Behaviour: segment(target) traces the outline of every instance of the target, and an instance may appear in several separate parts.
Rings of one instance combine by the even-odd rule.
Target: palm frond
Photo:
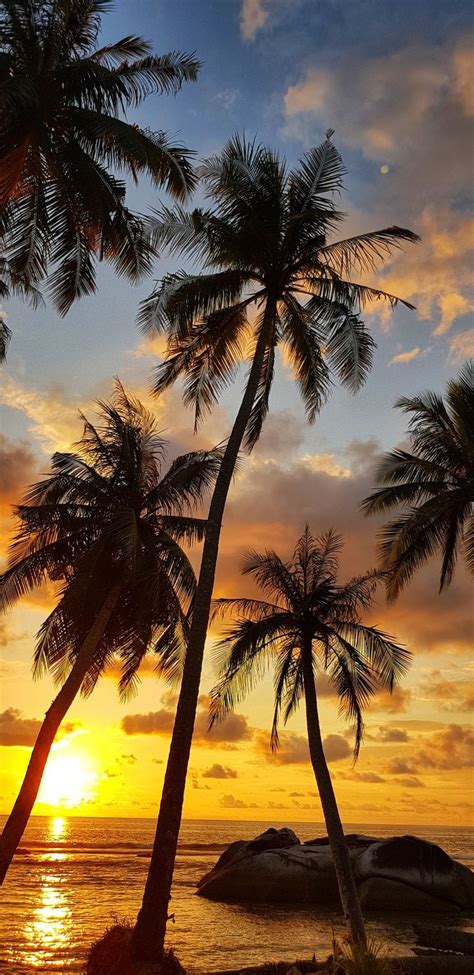
[[[299,387],[309,422],[313,422],[328,394],[330,385],[328,372],[321,350],[321,333],[312,325],[312,318],[308,314],[307,307],[302,306],[292,295],[285,295],[285,306],[281,314],[282,339],[286,345]]]
[[[394,250],[400,249],[402,242],[418,243],[420,239],[417,234],[409,230],[394,225],[375,232],[370,232],[328,244],[320,248],[318,256],[321,261],[328,264],[341,278],[347,277],[355,269],[357,273],[372,272],[376,270],[379,265],[385,263]]]
[[[329,333],[325,346],[325,356],[343,384],[348,386],[353,393],[357,393],[363,385],[372,366],[374,349],[376,345],[362,320],[356,315],[349,314],[342,317],[338,323]]]
[[[0,317],[0,363],[6,359],[7,350],[11,337],[11,331],[8,326],[4,317]]]
[[[295,203],[295,209],[299,211],[304,210],[316,199],[318,208],[331,209],[333,205],[330,200],[322,200],[325,195],[340,191],[343,185],[343,178],[346,171],[339,153],[329,137],[321,145],[308,151],[300,162],[299,168],[292,171],[289,177],[289,182]]]
[[[451,582],[459,550],[462,546],[464,527],[472,516],[472,503],[474,479],[474,385],[472,369],[469,363],[462,372],[460,378],[449,383],[446,399],[430,391],[411,398],[402,397],[395,405],[409,416],[408,433],[411,451],[395,450],[384,455],[376,471],[376,480],[386,486],[365,498],[361,505],[368,515],[396,508],[400,509],[400,516],[379,531],[381,562],[390,572],[387,590],[389,599],[393,600],[417,570],[438,552],[441,556],[440,591]]]

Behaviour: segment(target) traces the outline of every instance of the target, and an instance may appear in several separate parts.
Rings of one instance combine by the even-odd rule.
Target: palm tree
[[[474,371],[472,361],[466,363],[458,377],[448,383],[445,399],[431,391],[413,398],[402,398],[394,405],[410,416],[408,435],[411,451],[398,449],[384,455],[376,472],[377,482],[385,486],[365,499],[361,505],[367,514],[385,512],[393,508],[402,508],[401,516],[383,527],[380,533],[380,552],[382,564],[387,571],[387,594],[390,601],[395,599],[416,571],[434,554],[441,555],[440,592],[451,582],[458,554],[462,550],[467,571],[474,575]]]
[[[3,276],[3,290],[8,289],[9,277],[32,288],[52,269],[48,281],[49,293],[60,314],[65,315],[75,298],[95,292],[95,260],[110,259],[118,273],[135,280],[150,268],[153,254],[144,234],[142,220],[125,205],[125,183],[116,174],[121,172],[135,181],[145,173],[157,187],[165,187],[176,199],[183,199],[195,183],[188,150],[171,142],[163,132],[154,132],[126,122],[126,111],[154,92],[175,93],[185,81],[195,81],[201,64],[195,57],[177,52],[155,56],[148,43],[138,36],[129,36],[97,49],[102,15],[112,6],[110,0],[0,0],[0,236],[3,254],[8,262],[8,274]]]
[[[391,689],[408,667],[409,653],[376,627],[363,624],[360,613],[370,607],[379,574],[372,572],[342,584],[338,582],[340,536],[331,531],[314,540],[307,527],[297,543],[291,560],[285,563],[273,550],[261,555],[252,552],[244,559],[243,572],[253,577],[266,599],[218,599],[214,605],[214,616],[231,613],[238,614],[216,650],[221,657],[220,680],[212,693],[211,724],[232,708],[263,675],[267,666],[274,663],[275,703],[271,739],[274,750],[279,744],[278,730],[281,714],[285,723],[304,697],[309,751],[328,833],[348,933],[353,944],[365,945],[364,923],[333,787],[323,748],[317,700],[317,675],[323,671],[329,675],[340,703],[340,712],[355,723],[355,759],[358,755],[363,735],[363,710],[379,688]]]
[[[168,332],[168,357],[158,371],[155,389],[158,394],[182,376],[185,380],[185,401],[194,405],[197,424],[213,405],[224,388],[231,384],[238,365],[249,355],[250,366],[243,397],[227,444],[211,501],[186,659],[169,755],[152,857],[142,905],[131,941],[135,957],[153,961],[162,959],[170,894],[218,552],[220,532],[227,495],[241,446],[250,451],[257,441],[268,410],[277,346],[286,346],[310,423],[314,420],[330,387],[330,367],[342,382],[356,392],[370,369],[374,343],[358,314],[369,302],[386,299],[394,306],[399,298],[347,279],[347,271],[372,269],[404,241],[416,241],[417,236],[396,226],[331,244],[327,239],[343,219],[330,194],[340,191],[345,168],[329,134],[322,146],[306,153],[298,168],[291,170],[269,149],[233,137],[221,154],[205,163],[201,173],[212,207],[188,213],[179,206],[158,213],[153,228],[154,244],[202,260],[205,274],[169,274],[141,307],[143,328]]]
[[[111,659],[118,653],[122,666],[120,689],[126,694],[137,679],[137,669],[148,648],[157,654],[157,671],[172,680],[179,676],[188,630],[187,614],[195,589],[195,575],[181,544],[203,539],[206,523],[191,512],[213,480],[219,466],[219,452],[198,452],[180,456],[163,472],[167,444],[157,433],[154,419],[137,400],[129,398],[117,381],[111,403],[100,403],[99,425],[85,419],[83,435],[76,452],[54,454],[51,474],[30,489],[24,501],[16,510],[20,527],[11,548],[9,568],[0,579],[0,608],[6,609],[25,594],[49,580],[62,586],[57,604],[40,629],[34,660],[34,674],[39,677],[47,668],[61,686],[41,726],[18,797],[0,839],[0,883],[5,875],[22,836],[36,798],[49,752],[61,723],[79,691],[88,696]]]

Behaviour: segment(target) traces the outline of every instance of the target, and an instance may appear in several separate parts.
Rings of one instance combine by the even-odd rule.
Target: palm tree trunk
[[[226,447],[210,505],[197,590],[193,610],[190,634],[166,771],[152,855],[141,908],[139,912],[131,943],[134,959],[157,963],[163,958],[168,911],[189,760],[200,684],[203,657],[207,633],[223,515],[229,489],[242,442],[257,392],[269,334],[274,323],[276,303],[268,300],[264,318],[243,398]]]
[[[311,642],[303,651],[303,672],[307,730],[311,762],[313,767],[327,829],[345,921],[350,940],[354,945],[366,947],[365,927],[358,892],[354,878],[347,845],[332,783],[323,748],[319,718],[317,699],[312,662]]]
[[[106,599],[84,641],[69,675],[46,713],[32,751],[26,772],[14,806],[0,837],[0,885],[2,884],[22,837],[38,794],[43,774],[52,745],[61,723],[79,691],[117,601],[121,586],[115,586]]]

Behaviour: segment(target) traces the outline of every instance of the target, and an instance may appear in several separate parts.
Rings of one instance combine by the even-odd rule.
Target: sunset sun
[[[97,777],[84,757],[78,756],[53,755],[46,768],[38,799],[42,803],[51,806],[72,809],[90,800],[95,793],[95,785]]]

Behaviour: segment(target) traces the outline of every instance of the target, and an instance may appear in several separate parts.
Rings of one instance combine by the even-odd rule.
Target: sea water
[[[69,818],[56,816],[32,818],[1,893],[0,926],[0,972],[4,975],[82,973],[90,944],[116,919],[134,919],[139,908],[148,866],[155,824],[153,820],[139,819]],[[333,933],[344,936],[339,914],[286,905],[225,905],[196,896],[196,883],[234,839],[251,839],[273,824],[259,822],[185,821],[182,826],[170,911],[176,919],[169,926],[169,939],[183,964],[196,975],[263,962],[327,956]],[[347,831],[380,836],[414,834],[441,845],[450,855],[471,867],[474,829],[450,827],[378,826],[363,824],[346,824]],[[407,954],[412,943],[414,916],[389,915],[368,919],[369,930],[379,939],[389,944],[393,954]],[[303,841],[325,834],[321,824],[286,823]],[[469,921],[454,915],[452,923],[469,930]]]

